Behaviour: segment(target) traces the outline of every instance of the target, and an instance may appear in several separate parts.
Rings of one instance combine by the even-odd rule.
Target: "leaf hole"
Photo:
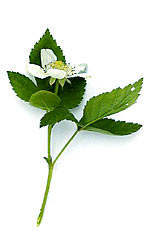
[[[133,87],[132,86],[131,91],[134,91],[135,89],[135,87]]]

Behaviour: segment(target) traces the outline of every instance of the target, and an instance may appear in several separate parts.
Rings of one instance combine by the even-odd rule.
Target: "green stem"
[[[46,188],[43,200],[42,207],[41,207],[39,215],[37,219],[37,226],[39,226],[42,220],[44,213],[45,208],[48,195],[50,186],[50,184],[52,176],[53,169],[54,165],[52,163],[51,154],[50,149],[51,137],[52,126],[50,124],[48,127],[48,164],[49,170],[47,182]],[[57,95],[59,87],[59,83],[57,79],[55,87],[55,94]]]
[[[43,201],[39,216],[38,217],[37,222],[37,226],[39,226],[42,220],[42,218],[43,216],[46,203],[49,190],[50,186],[50,184],[52,176],[53,169],[54,165],[58,159],[64,151],[66,148],[77,134],[79,131],[79,129],[75,131],[75,132],[65,145],[59,153],[53,162],[54,163],[49,162],[49,172],[47,182],[46,188]],[[48,156],[50,156],[50,138],[51,130],[49,125],[48,136]]]
[[[79,131],[80,130],[76,130],[76,131],[68,141],[59,153],[55,159],[52,164],[54,167],[54,165],[58,159],[64,151],[66,148],[77,134]]]
[[[48,127],[48,159],[50,162],[51,158],[50,150],[51,136],[52,127],[50,124]]]
[[[39,215],[37,219],[37,226],[39,226],[42,220],[44,213],[45,208],[48,195],[50,186],[50,184],[52,176],[53,169],[54,165],[58,159],[64,151],[66,148],[77,134],[79,131],[79,129],[78,128],[75,132],[65,145],[57,156],[53,162],[52,164],[52,162],[50,150],[50,145],[51,135],[52,127],[50,124],[48,127],[48,164],[49,170],[47,182],[46,188],[43,200],[42,207],[41,207]],[[59,93],[58,92],[59,84],[58,80],[56,83],[55,90],[55,94]]]
[[[44,212],[47,199],[50,186],[51,179],[52,177],[53,167],[51,164],[51,168],[49,165],[49,172],[47,182],[46,188],[43,200],[42,207],[41,207],[39,215],[37,221],[37,226],[39,226],[42,220]]]
[[[55,89],[55,93],[57,96],[58,92],[59,84],[58,80],[56,80]]]
[[[53,167],[51,159],[50,150],[50,144],[51,132],[52,128],[50,124],[48,127],[48,164],[49,170],[47,182],[46,188],[43,200],[42,207],[41,207],[39,215],[37,221],[37,226],[39,226],[42,220],[44,212],[47,199],[50,186],[51,179],[52,177]]]

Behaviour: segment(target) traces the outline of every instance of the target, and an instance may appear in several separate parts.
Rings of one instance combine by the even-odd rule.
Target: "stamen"
[[[72,75],[74,71],[74,70],[70,65],[69,63],[68,65],[61,61],[56,61],[54,62],[50,64],[49,63],[49,67],[54,68],[52,69],[57,69],[65,71],[67,74],[68,75]]]

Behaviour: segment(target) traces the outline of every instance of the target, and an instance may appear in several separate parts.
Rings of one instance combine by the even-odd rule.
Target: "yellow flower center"
[[[67,66],[64,62],[60,61],[56,61],[50,64],[50,65],[52,68],[66,71],[71,70],[69,66]]]
[[[64,62],[60,61],[58,61],[58,60],[54,62],[49,65],[53,68],[54,68],[66,71],[68,68],[68,67]]]

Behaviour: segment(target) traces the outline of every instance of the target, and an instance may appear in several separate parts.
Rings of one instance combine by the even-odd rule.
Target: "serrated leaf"
[[[124,110],[129,107],[136,102],[137,99],[142,86],[143,80],[144,79],[141,79],[132,85],[130,84],[124,88],[123,89],[119,88],[115,89],[111,92],[104,93],[90,99],[87,103],[84,109],[84,111],[82,119],[80,120],[80,124],[84,126],[85,127],[105,117],[119,112]]]
[[[80,77],[73,77],[75,78],[71,78],[68,80],[72,83],[71,84],[66,82],[63,88],[59,88],[58,94],[61,99],[61,104],[66,106],[66,107],[70,109],[74,108],[79,105],[83,98],[83,97],[85,90],[86,84],[86,80],[84,78]]]
[[[49,29],[47,29],[44,34],[40,39],[34,46],[30,53],[30,63],[33,64],[41,65],[41,54],[40,56],[41,49],[45,48],[46,49],[50,49],[54,52],[57,57],[57,60],[65,62],[65,55],[64,57],[63,52],[59,46],[57,45],[56,40],[55,41],[50,33]]]
[[[29,58],[30,58],[30,63],[32,64],[36,64],[41,66],[41,49],[45,48],[46,49],[50,49],[54,52],[57,57],[57,61],[58,60],[65,62],[65,56],[64,56],[62,51],[60,47],[57,45],[56,40],[55,41],[49,31],[49,29],[47,29],[45,33],[39,41],[35,44],[33,49],[31,50]],[[43,79],[36,78],[37,83],[40,89],[47,89],[49,84],[48,82],[49,78]]]
[[[28,102],[32,94],[38,91],[38,87],[27,77],[26,76],[21,74],[17,72],[14,72],[8,71],[8,77],[10,81],[11,86],[12,84],[13,89],[17,95],[18,97],[27,102]]]
[[[74,116],[67,108],[59,106],[60,107],[56,107],[54,110],[47,113],[43,116],[40,122],[40,127],[42,127],[48,125],[52,125],[52,126],[57,123],[64,120],[68,120],[72,121],[76,123],[78,123],[77,119]]]
[[[96,132],[107,134],[123,136],[124,135],[128,135],[133,133],[139,130],[142,126],[142,125],[135,123],[128,123],[124,121],[116,121],[112,119],[105,118],[98,121],[83,129]]]
[[[53,109],[58,106],[61,100],[60,99],[57,95],[51,92],[45,90],[41,90],[37,92],[32,95],[29,101],[32,106],[40,108],[44,110],[49,111]]]

